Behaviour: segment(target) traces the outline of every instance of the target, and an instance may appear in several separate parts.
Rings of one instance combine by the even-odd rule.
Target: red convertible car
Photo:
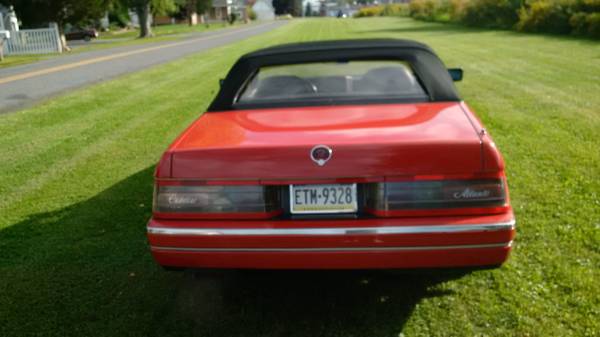
[[[510,204],[502,157],[478,118],[460,98],[452,81],[463,77],[460,69],[448,70],[430,48],[420,43],[404,40],[350,40],[290,44],[263,49],[241,57],[221,83],[220,91],[206,112],[176,139],[163,155],[156,169],[153,215],[146,228],[152,255],[164,267],[219,268],[355,269],[376,268],[417,268],[499,266],[508,258],[515,232],[515,221]]]

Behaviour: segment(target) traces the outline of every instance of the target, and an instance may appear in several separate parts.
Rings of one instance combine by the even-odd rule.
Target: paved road
[[[174,60],[181,57],[238,41],[269,31],[284,25],[286,21],[276,21],[270,23],[192,34],[181,40],[119,47],[58,57],[26,65],[0,69],[0,113],[12,111],[28,106],[42,99],[82,86],[116,77],[123,74],[140,70],[158,64]]]

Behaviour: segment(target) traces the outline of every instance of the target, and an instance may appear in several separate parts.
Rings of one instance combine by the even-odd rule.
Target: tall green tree
[[[312,16],[312,6],[310,1],[309,0],[306,4],[305,12],[305,16],[308,17]]]
[[[294,16],[301,16],[303,12],[302,0],[273,0],[273,6],[277,15],[290,14]]]
[[[137,14],[140,26],[140,38],[144,38],[153,36],[151,25],[151,15],[162,15],[173,12],[177,9],[175,0],[121,0],[123,4],[134,10]]]
[[[93,22],[103,16],[113,0],[7,0],[6,3],[13,5],[25,27],[30,27],[35,28],[46,25],[51,22],[56,22],[62,30],[66,23],[77,24]]]
[[[181,8],[185,9],[187,20],[189,25],[193,25],[197,24],[197,15],[202,15],[206,13],[210,9],[212,5],[212,0],[175,0],[176,4]]]
[[[52,22],[57,23],[60,32],[62,48],[64,50],[69,50],[64,35],[64,26],[68,23],[75,25],[86,25],[92,23],[103,16],[114,0],[7,0],[8,4],[14,6],[16,12],[23,23],[24,27],[35,28],[46,26]]]

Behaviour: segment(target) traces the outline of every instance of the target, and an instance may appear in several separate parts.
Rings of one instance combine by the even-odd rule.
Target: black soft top
[[[412,40],[392,39],[354,39],[352,40],[342,40],[307,42],[279,45],[258,50],[244,55],[236,62],[223,81],[219,92],[209,107],[208,111],[223,111],[235,109],[234,101],[240,89],[251,76],[261,67],[280,65],[319,62],[342,62],[354,60],[400,60],[408,62],[429,96],[430,101],[434,102],[453,101],[461,101],[453,82],[445,66],[431,48],[424,44]]]

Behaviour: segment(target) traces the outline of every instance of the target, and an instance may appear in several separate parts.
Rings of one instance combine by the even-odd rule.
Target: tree
[[[212,5],[212,0],[175,0],[177,5],[181,7],[181,8],[185,8],[186,15],[189,25],[192,26],[197,24],[197,14],[203,15],[206,11],[210,9]]]
[[[276,15],[291,14],[294,16],[301,16],[303,11],[302,0],[273,0],[273,6],[275,10]]]
[[[312,16],[312,6],[310,1],[308,1],[306,5],[305,14],[306,17],[308,17]]]
[[[111,0],[8,0],[8,5],[13,5],[20,18],[26,27],[37,27],[44,26],[51,22],[56,22],[61,28],[67,23],[76,24],[87,23],[96,20],[104,15],[111,3]]]
[[[47,25],[52,22],[57,23],[61,34],[63,49],[68,49],[63,33],[64,25],[68,23],[75,25],[86,25],[91,23],[103,16],[113,0],[8,0],[7,3],[13,5],[25,27],[36,28]]]
[[[144,38],[153,36],[150,19],[152,15],[163,15],[175,11],[177,8],[176,4],[174,0],[121,0],[123,4],[134,10],[138,16],[140,27],[140,38]]]

